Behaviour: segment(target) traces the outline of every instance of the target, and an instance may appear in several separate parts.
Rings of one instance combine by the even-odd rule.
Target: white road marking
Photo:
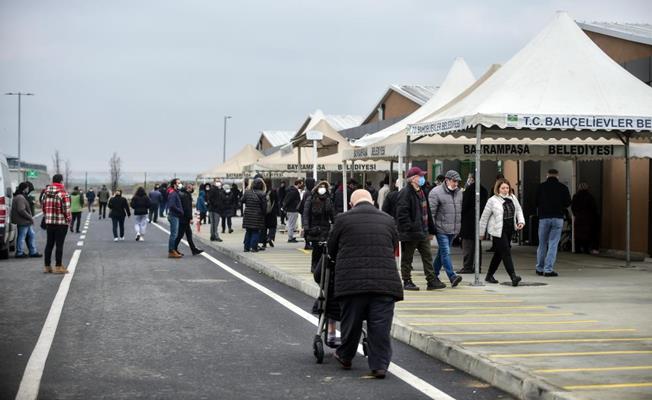
[[[82,241],[78,241],[77,244],[77,246],[83,246],[84,242]]]
[[[85,229],[81,231],[83,232],[81,233],[86,234],[87,233],[87,229]]]
[[[67,294],[81,253],[81,249],[76,249],[73,254],[68,267],[69,274],[64,275],[50,309],[35,347],[29,359],[17,393],[16,400],[33,400],[37,399],[41,380],[46,361],[54,338]]]
[[[80,235],[79,239],[83,240],[84,238],[85,240],[86,235],[82,234],[83,235]]]
[[[243,275],[205,252],[204,251],[201,255],[227,272],[268,296],[315,326],[318,326],[318,319],[313,315],[305,311],[288,300],[262,285]],[[428,397],[435,400],[455,400],[455,399],[394,363],[390,363],[389,370],[391,373]],[[170,232],[157,223],[153,224],[169,235]],[[363,354],[362,345],[358,345],[358,353]],[[188,247],[186,239],[181,241]]]

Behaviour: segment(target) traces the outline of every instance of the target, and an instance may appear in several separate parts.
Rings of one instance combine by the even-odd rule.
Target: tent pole
[[[630,152],[630,136],[629,132],[625,134],[625,155],[626,183],[626,263],[625,267],[627,268],[631,267],[631,175]]]
[[[577,159],[572,159],[572,173],[571,186],[572,186],[571,190],[574,196],[577,191],[578,180],[577,175]],[[575,254],[575,217],[571,211],[571,252]]]
[[[313,178],[317,183],[317,140],[313,140]]]
[[[297,173],[298,173],[297,177],[302,178],[304,177],[300,175],[302,170],[301,165],[302,160],[301,159],[301,153],[302,147],[298,147],[298,155],[297,153],[298,160]]]
[[[348,209],[348,203],[347,201],[348,197],[347,190],[348,192],[347,181],[347,161],[343,159],[343,167],[342,174],[343,178],[342,182],[343,188],[343,212],[346,212]]]
[[[399,153],[398,159],[398,163],[397,178],[399,182],[399,190],[402,189],[403,185],[403,174],[401,170],[403,167],[403,163],[404,159],[402,155]]]
[[[473,286],[484,286],[480,278],[480,249],[481,249],[479,225],[480,217],[480,203],[481,173],[480,162],[481,164],[481,143],[482,125],[478,124],[476,128],[476,144],[475,167],[475,236],[475,241],[474,264],[475,270]]]
[[[411,142],[410,137],[408,134],[406,137],[406,146],[405,165],[405,175],[407,178],[407,173],[410,168],[411,168],[410,153]]]

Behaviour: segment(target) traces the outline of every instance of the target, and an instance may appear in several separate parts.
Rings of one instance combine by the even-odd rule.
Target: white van
[[[10,251],[14,251],[17,232],[16,224],[12,224],[10,219],[12,199],[14,188],[11,182],[8,164],[5,156],[0,153],[0,259],[8,259]]]

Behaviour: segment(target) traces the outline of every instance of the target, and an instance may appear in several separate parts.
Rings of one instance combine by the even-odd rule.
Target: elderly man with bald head
[[[329,254],[335,260],[334,275],[334,299],[340,302],[342,343],[333,355],[344,369],[350,369],[360,340],[363,320],[367,320],[368,340],[368,362],[372,377],[384,379],[392,354],[390,332],[395,302],[403,299],[403,290],[401,280],[397,271],[394,255],[398,244],[398,235],[393,218],[375,207],[370,193],[365,190],[355,190],[351,197],[352,209],[338,216],[328,241]]]

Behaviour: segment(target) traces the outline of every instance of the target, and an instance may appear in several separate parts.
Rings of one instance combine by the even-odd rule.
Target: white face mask
[[[231,190],[229,189],[225,189],[226,194],[227,193],[230,193]]]
[[[179,183],[178,185],[177,183],[177,189],[182,189],[183,188],[183,184]]]
[[[324,195],[326,192],[326,188],[323,187],[319,187],[317,191],[319,195]]]
[[[220,183],[218,183],[216,184],[217,188],[221,188],[222,186],[222,184]]]

